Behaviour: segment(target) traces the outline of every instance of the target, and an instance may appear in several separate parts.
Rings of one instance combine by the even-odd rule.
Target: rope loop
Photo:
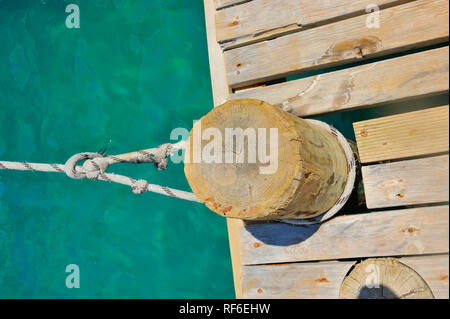
[[[98,157],[102,157],[104,156],[98,153],[90,153],[86,152],[84,153],[79,153],[74,155],[67,160],[64,167],[65,167],[64,171],[68,177],[75,179],[82,179],[88,177],[88,171],[90,176],[92,176],[92,171],[87,170],[83,167],[77,166],[76,164],[81,161],[84,161],[89,159],[93,159]]]

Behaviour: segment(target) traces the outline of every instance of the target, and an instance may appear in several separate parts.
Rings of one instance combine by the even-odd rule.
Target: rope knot
[[[87,175],[86,170],[82,167],[76,166],[77,163],[81,161],[102,157],[102,155],[97,153],[78,153],[80,154],[76,154],[69,158],[65,164],[65,166],[64,170],[67,176],[74,179],[81,179],[87,177]],[[92,176],[91,173],[90,176]]]
[[[98,158],[86,160],[83,165],[82,167],[84,170],[87,178],[94,180],[98,179],[105,171],[109,165],[107,161],[106,161],[104,157],[96,157]]]
[[[133,182],[131,187],[134,194],[139,194],[143,193],[147,191],[149,185],[147,181],[143,180],[138,180]]]
[[[172,145],[173,144],[168,143],[160,145],[154,153],[152,157],[154,164],[155,167],[159,170],[164,170],[167,168],[168,164],[168,157],[171,153],[171,149]]]

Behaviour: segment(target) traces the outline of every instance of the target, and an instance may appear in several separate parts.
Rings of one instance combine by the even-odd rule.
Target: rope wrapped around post
[[[193,193],[183,191],[159,185],[151,184],[144,180],[136,180],[127,176],[110,173],[105,173],[106,169],[112,164],[117,163],[153,163],[158,170],[166,169],[168,164],[168,157],[178,151],[185,148],[185,142],[183,141],[173,144],[168,143],[163,144],[158,147],[124,154],[109,156],[99,153],[90,153],[88,152],[76,154],[69,158],[65,164],[53,164],[0,161],[0,169],[21,170],[64,173],[69,177],[75,179],[87,178],[93,180],[100,180],[118,183],[130,186],[134,194],[140,194],[148,191],[196,202],[200,202]],[[78,163],[84,161],[83,165],[77,165]]]

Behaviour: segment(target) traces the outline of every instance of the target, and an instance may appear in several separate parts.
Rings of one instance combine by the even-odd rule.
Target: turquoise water
[[[169,141],[170,131],[177,127],[191,128],[193,119],[198,119],[212,108],[212,101],[202,0],[0,0],[0,160],[63,163],[74,153],[108,148],[108,154],[115,154],[152,147]],[[117,298],[124,297],[147,298],[233,298],[234,292],[225,220],[201,205],[150,193],[135,195],[125,186],[85,180],[72,180],[60,174],[0,171],[0,298]],[[435,97],[318,117],[339,129],[346,137],[354,139],[352,122],[391,114],[448,104],[448,93]],[[112,166],[111,171],[149,180],[153,183],[189,190],[181,164],[170,163],[167,171],[156,171],[151,164]],[[75,2],[80,8],[80,29],[66,29],[66,5]],[[80,266],[80,289],[66,289],[66,267],[69,263]]]
[[[152,147],[168,141],[171,130],[177,127],[191,128],[193,119],[198,119],[212,107],[212,101],[202,0],[78,0],[74,1],[48,0],[0,0],[0,160],[61,163],[76,152],[95,151],[107,145],[109,155]],[[234,292],[225,220],[201,205],[150,193],[135,195],[125,186],[85,180],[70,180],[62,174],[0,171],[0,297],[53,298],[110,298],[125,297],[148,298],[233,298]],[[111,166],[111,171],[189,191],[182,164],[175,165],[171,163],[167,171],[156,171],[152,164]],[[65,6],[74,2],[80,7],[80,29],[67,29]],[[68,289],[65,284],[67,264],[77,264],[80,268],[80,289]]]

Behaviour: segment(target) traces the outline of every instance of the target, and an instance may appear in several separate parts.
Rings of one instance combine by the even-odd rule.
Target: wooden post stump
[[[348,168],[346,156],[337,139],[323,128],[288,113],[265,102],[253,99],[230,100],[213,109],[199,121],[195,123],[186,147],[185,172],[188,181],[195,195],[213,211],[226,217],[246,219],[270,219],[289,218],[302,219],[315,217],[329,210],[336,202],[343,192],[347,180]],[[232,162],[226,161],[232,158]]]
[[[394,258],[370,258],[357,265],[343,281],[340,291],[340,298],[347,299],[430,299],[434,298],[430,288],[420,275],[416,273],[413,269],[403,264]]]

